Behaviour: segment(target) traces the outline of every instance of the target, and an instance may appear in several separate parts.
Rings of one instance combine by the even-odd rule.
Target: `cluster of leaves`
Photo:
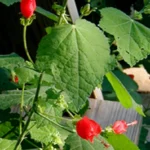
[[[108,142],[111,146],[107,148],[98,140],[96,138],[93,144],[80,138],[76,133],[72,133],[74,130],[74,125],[72,120],[64,119],[65,121],[62,120],[63,113],[69,111],[77,113],[84,108],[92,91],[98,84],[102,84],[103,78],[106,75],[107,80],[111,85],[122,105],[127,108],[134,108],[139,114],[144,115],[140,102],[134,99],[138,97],[136,92],[137,86],[128,76],[122,73],[111,72],[119,64],[118,55],[127,63],[131,66],[135,65],[139,61],[147,57],[150,52],[149,34],[150,30],[143,25],[119,10],[112,8],[104,8],[99,10],[102,17],[97,27],[92,23],[83,19],[78,19],[74,24],[68,23],[69,24],[56,25],[55,27],[47,28],[47,34],[41,40],[37,51],[36,60],[34,65],[15,54],[5,55],[0,55],[0,72],[1,76],[0,83],[0,149],[15,149],[18,142],[18,137],[22,137],[22,133],[25,133],[26,138],[22,140],[22,147],[34,148],[53,149],[62,149],[66,150],[77,149],[85,150],[95,149],[113,149],[117,150],[126,148],[135,150],[138,149],[126,136],[122,135],[118,136],[113,134],[105,134],[99,137],[107,143]],[[46,11],[39,7],[38,6],[36,11],[51,19],[56,22],[58,20],[59,16]],[[124,77],[133,84],[134,89],[129,89],[126,84],[121,81]],[[20,0],[0,0],[4,4],[8,6]],[[115,43],[117,54],[113,53],[111,55],[110,45]],[[18,112],[14,113],[14,107],[17,107],[22,109],[19,117]],[[17,75],[19,80],[18,83],[13,82],[14,75]],[[108,37],[104,34],[104,30],[109,35]],[[124,143],[124,145],[119,145],[116,143]],[[22,130],[26,127],[26,133]],[[21,150],[21,145],[17,148]],[[113,37],[110,41],[109,36]],[[113,39],[112,43],[109,42]]]

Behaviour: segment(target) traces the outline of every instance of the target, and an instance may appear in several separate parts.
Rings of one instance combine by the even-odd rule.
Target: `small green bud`
[[[143,14],[135,10],[133,16],[134,19],[137,20],[142,20],[143,16],[141,15]]]
[[[84,6],[80,8],[82,9],[80,11],[83,16],[87,16],[91,13],[90,8],[90,4],[89,3]]]
[[[67,109],[68,107],[68,105],[66,101],[65,100],[63,95],[59,95],[61,96],[56,100],[55,104],[63,109]]]

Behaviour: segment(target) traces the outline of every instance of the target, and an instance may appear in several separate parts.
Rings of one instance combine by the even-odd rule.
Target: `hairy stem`
[[[24,25],[23,30],[23,37],[24,49],[27,56],[29,60],[33,65],[34,63],[29,53],[27,46],[26,34],[27,30],[27,25]]]
[[[24,98],[24,94],[25,84],[23,84],[22,88],[22,92],[20,106],[20,115],[19,128],[19,132],[21,135],[22,131],[22,116],[23,112]]]

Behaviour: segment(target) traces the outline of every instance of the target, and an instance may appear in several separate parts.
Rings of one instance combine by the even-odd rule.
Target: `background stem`
[[[22,118],[23,112],[24,98],[24,94],[25,84],[23,84],[22,88],[22,92],[20,106],[20,115],[19,128],[19,132],[21,135],[22,131]]]
[[[33,103],[33,105],[29,113],[29,115],[25,125],[22,131],[22,132],[19,137],[15,147],[14,150],[17,150],[19,146],[23,140],[26,134],[26,131],[28,127],[32,116],[34,112],[34,108],[38,99],[38,96],[40,91],[40,87],[42,80],[43,73],[42,72],[39,78],[38,85],[35,96]]]
[[[63,5],[63,9],[61,13],[59,18],[58,25],[60,25],[61,24],[66,10],[67,5],[67,1],[69,0],[64,0]]]

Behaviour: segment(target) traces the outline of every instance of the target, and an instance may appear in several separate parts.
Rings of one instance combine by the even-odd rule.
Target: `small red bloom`
[[[21,0],[20,7],[22,15],[26,18],[30,18],[33,14],[36,8],[36,0]]]
[[[132,122],[127,124],[126,121],[122,120],[119,121],[117,121],[113,124],[112,128],[114,132],[114,133],[119,134],[121,134],[127,131],[128,126],[132,126],[138,123],[137,122],[136,120]]]
[[[132,79],[134,79],[134,75],[132,74],[128,74],[128,76]]]
[[[95,121],[88,118],[89,117],[84,116],[83,118],[76,123],[76,129],[77,133],[80,137],[84,139],[89,140],[92,142],[93,142],[94,135],[95,136],[96,136],[101,133],[102,129],[100,125],[96,122]]]
[[[113,124],[112,128],[114,132],[114,133],[118,134],[122,134],[122,133],[126,132],[128,127],[126,121],[122,120],[121,121],[117,121]]]
[[[18,83],[19,79],[18,76],[15,75],[14,80],[15,83]]]

